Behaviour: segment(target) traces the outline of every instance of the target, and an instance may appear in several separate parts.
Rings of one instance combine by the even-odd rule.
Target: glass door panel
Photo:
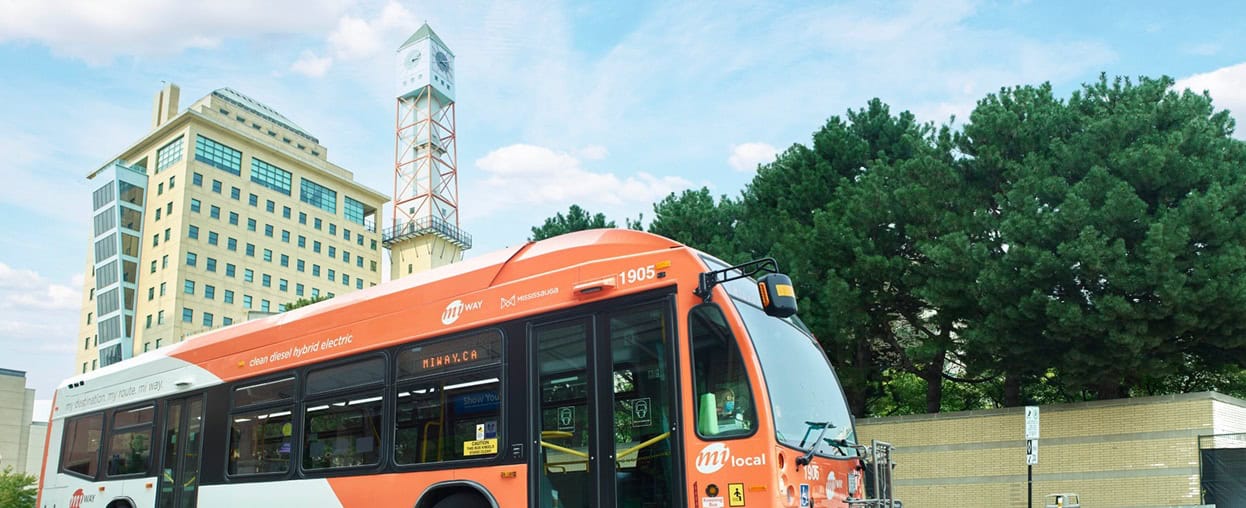
[[[675,493],[673,474],[671,427],[673,411],[670,391],[669,352],[673,347],[671,326],[666,318],[665,305],[649,305],[610,315],[608,324],[612,362],[613,428],[616,506],[620,508],[644,508],[673,506]]]
[[[533,334],[539,380],[538,386],[540,419],[538,427],[540,449],[535,451],[539,474],[538,483],[541,508],[594,508],[594,482],[592,476],[592,461],[594,457],[593,388],[588,367],[588,341],[591,331],[591,324],[587,319],[536,327]]]

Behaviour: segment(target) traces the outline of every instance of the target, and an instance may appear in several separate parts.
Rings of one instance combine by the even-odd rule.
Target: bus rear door
[[[197,495],[201,457],[201,450],[203,423],[203,395],[196,395],[168,401],[163,420],[163,434],[158,498],[157,503],[158,508],[194,508],[197,504]]]

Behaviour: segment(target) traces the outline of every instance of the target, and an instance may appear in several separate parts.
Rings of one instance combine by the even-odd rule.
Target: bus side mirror
[[[765,314],[775,317],[784,318],[797,314],[798,307],[793,286],[789,277],[780,273],[773,273],[761,277],[758,281],[758,287]]]

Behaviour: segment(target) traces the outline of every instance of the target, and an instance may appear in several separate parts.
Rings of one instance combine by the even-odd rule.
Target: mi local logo
[[[460,300],[456,299],[447,305],[441,317],[441,322],[445,325],[450,325],[456,322],[464,312],[478,310],[483,307],[483,301],[481,300],[465,304]]]
[[[81,508],[83,503],[94,503],[95,498],[95,494],[85,495],[83,489],[79,488],[71,495],[69,508]]]
[[[724,443],[714,443],[703,447],[696,459],[696,469],[703,474],[713,474],[729,464],[733,467],[741,467],[764,466],[767,460],[764,453],[750,457],[733,457],[731,450]]]

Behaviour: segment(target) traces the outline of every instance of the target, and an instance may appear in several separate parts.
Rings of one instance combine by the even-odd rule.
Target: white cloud
[[[398,45],[419,26],[413,14],[401,4],[390,1],[371,20],[350,16],[345,16],[339,20],[336,27],[327,39],[331,53],[340,59],[357,60],[376,56],[386,51],[396,50]]]
[[[297,34],[322,34],[337,20],[344,8],[341,0],[278,0],[257,3],[246,0],[219,0],[208,2],[186,2],[174,0],[146,0],[127,2],[104,2],[92,0],[45,0],[41,1],[5,1],[0,8],[5,14],[0,17],[0,41],[31,41],[48,46],[56,53],[82,59],[95,64],[105,63],[118,56],[134,56],[173,55],[190,48],[214,48],[229,38]]]
[[[314,53],[310,51],[304,51],[299,59],[292,64],[290,70],[293,72],[305,75],[311,77],[321,77],[325,75],[331,66],[333,61],[331,57],[319,57]]]
[[[486,206],[495,210],[510,206],[589,203],[609,205],[632,204],[649,204],[672,192],[693,186],[691,182],[681,177],[671,176],[657,176],[644,172],[638,172],[630,176],[621,176],[608,172],[594,172],[582,167],[580,160],[571,154],[529,144],[515,144],[493,150],[474,163],[484,174],[483,187],[490,190],[491,198]]]
[[[581,158],[588,160],[599,160],[604,159],[608,156],[609,152],[605,146],[599,145],[588,145],[580,149],[578,153]]]
[[[32,270],[11,268],[8,264],[0,262],[0,309],[37,310],[77,310],[81,303],[81,274],[71,278],[71,284],[75,282],[79,283],[78,290],[67,285],[52,283]]]
[[[35,272],[31,270],[22,270],[14,269],[0,261],[0,291],[6,292],[11,291],[26,291],[38,287],[42,282],[41,277]]]
[[[0,261],[0,349],[9,363],[3,367],[25,370],[28,374],[28,384],[38,390],[41,397],[49,397],[51,388],[63,378],[71,374],[73,354],[80,343],[77,337],[81,297],[81,273],[70,277],[69,285],[52,281],[32,270],[14,267]]]
[[[1237,121],[1237,130],[1234,136],[1241,139],[1246,139],[1246,62],[1214,70],[1206,73],[1197,74],[1178,80],[1173,87],[1178,90],[1183,90],[1187,88],[1197,93],[1209,92],[1217,109],[1228,109],[1234,116]]]
[[[749,142],[733,146],[727,162],[733,168],[737,171],[752,171],[756,169],[758,165],[773,162],[778,153],[777,149],[769,144],[758,142]]]

